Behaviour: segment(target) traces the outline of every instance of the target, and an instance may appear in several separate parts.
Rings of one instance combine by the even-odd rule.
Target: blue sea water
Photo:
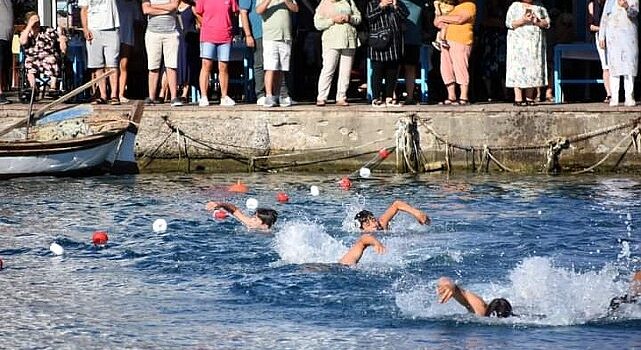
[[[613,317],[605,314],[611,298],[626,293],[632,272],[641,269],[639,230],[641,177],[584,177],[390,176],[357,181],[349,192],[340,190],[335,176],[243,175],[145,175],[122,177],[14,179],[0,183],[0,254],[5,268],[0,273],[0,348],[157,349],[189,348],[208,349],[420,349],[424,348],[477,349],[622,349],[641,348],[641,305],[627,305]],[[388,248],[384,256],[368,250],[359,265],[350,269],[334,264],[358,237],[351,220],[357,211],[366,207],[379,215],[393,199],[403,199],[426,211],[434,222],[429,226],[418,225],[408,214],[398,214],[389,231],[377,235]],[[443,305],[436,302],[435,281],[446,274],[485,298],[507,297],[520,317],[500,320],[473,316],[453,302]],[[281,214],[272,234],[248,231],[232,219],[216,220],[203,208],[207,200],[226,200],[242,206],[249,197],[257,198],[261,206],[276,208]],[[234,195],[225,191],[226,185],[239,179],[250,185],[249,195]],[[95,230],[108,230],[109,242],[105,247],[93,247],[90,237]],[[151,224],[160,217],[169,223],[166,233],[154,233]],[[278,190],[288,192],[291,202],[281,205],[274,200]],[[48,247],[54,241],[66,249],[62,256],[54,256]],[[321,194],[316,197],[309,195],[309,185],[319,185]]]

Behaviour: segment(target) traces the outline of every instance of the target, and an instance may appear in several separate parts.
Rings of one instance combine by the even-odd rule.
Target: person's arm
[[[36,16],[32,16],[29,20],[26,26],[22,32],[21,33],[19,39],[21,45],[26,47],[27,44],[28,46],[29,40],[29,34],[30,34],[32,30],[32,26],[34,25],[35,21],[34,19],[38,17]]]
[[[544,7],[540,7],[541,11],[541,17],[533,16],[533,24],[543,29],[549,29],[550,27],[549,15],[548,15],[547,11]]]
[[[286,6],[289,10],[291,12],[297,13],[299,11],[299,7],[297,3],[293,0],[284,0],[284,2]]]
[[[240,11],[240,15],[241,23],[243,30],[244,33],[246,46],[251,48],[255,47],[255,41],[253,37],[251,26],[251,24],[249,20],[248,11],[247,9],[241,9]]]
[[[81,6],[80,16],[81,20],[81,24],[84,36],[87,41],[91,42],[93,39],[93,35],[91,31],[89,30],[88,25],[88,7],[86,6]]]
[[[427,214],[403,201],[399,200],[395,200],[389,207],[380,217],[378,220],[383,229],[388,229],[389,223],[395,216],[399,211],[405,212],[411,215],[421,224],[429,224],[431,220]]]
[[[641,296],[641,271],[637,271],[639,272],[636,272],[632,280],[630,287],[630,295],[635,296]]]
[[[153,5],[148,1],[143,1],[142,6],[142,10],[143,14],[147,15],[151,15],[151,16],[168,14],[172,12],[171,10],[167,10],[159,7],[169,5],[169,4],[162,5]],[[174,1],[173,1],[169,3],[174,3]]]
[[[66,54],[67,49],[67,45],[68,39],[61,27],[58,27],[57,31],[58,39],[59,44],[61,52],[63,55]]]
[[[342,17],[342,15],[337,15],[333,18],[329,18],[322,15],[321,13],[322,12],[317,10],[314,15],[313,19],[315,28],[320,31],[323,31],[327,29],[336,23],[340,23],[340,17]]]
[[[250,217],[246,215],[236,206],[230,203],[208,202],[205,208],[209,211],[213,211],[221,208],[223,209],[238,219],[241,223],[247,227],[251,228],[255,228],[252,222]]]
[[[361,14],[358,8],[355,3],[355,1],[350,1],[351,11],[352,12],[349,18],[349,23],[353,25],[353,26],[357,26],[361,23],[362,17],[361,19]]]
[[[369,234],[363,234],[354,244],[344,256],[339,260],[339,264],[351,266],[356,265],[360,260],[364,252],[369,246],[373,246],[373,249],[379,254],[384,254],[386,250],[382,243],[373,236]]]
[[[460,304],[465,307],[468,311],[480,316],[485,316],[487,308],[487,305],[481,297],[470,291],[464,289],[455,284],[450,278],[442,277],[437,281],[437,287],[438,303],[447,303],[452,297]]]
[[[439,16],[434,20],[446,24],[453,24],[458,25],[467,23],[472,22],[476,12],[476,6],[472,3],[465,3],[468,5],[457,5],[458,9],[451,11],[457,13],[454,15],[449,15]]]
[[[271,2],[271,0],[257,0],[259,1],[257,4],[256,9],[256,13],[261,15],[266,11],[269,6]]]

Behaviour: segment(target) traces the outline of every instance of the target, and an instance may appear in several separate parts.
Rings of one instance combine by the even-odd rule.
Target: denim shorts
[[[206,59],[227,62],[230,60],[230,56],[232,43],[216,44],[208,42],[200,42],[200,57]]]

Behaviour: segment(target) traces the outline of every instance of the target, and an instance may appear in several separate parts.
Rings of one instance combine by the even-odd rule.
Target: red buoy
[[[238,180],[236,184],[233,184],[228,187],[228,191],[230,192],[241,193],[247,193],[248,191],[248,187],[239,180]]]
[[[287,203],[289,200],[289,196],[284,192],[278,192],[276,196],[276,200],[281,203]]]
[[[391,153],[387,148],[382,148],[384,149],[379,150],[378,154],[379,158],[383,160],[387,158]]]
[[[92,237],[92,241],[94,245],[103,245],[107,244],[108,238],[107,232],[105,231],[97,231],[93,233]]]
[[[218,220],[222,220],[228,217],[228,213],[225,210],[219,209],[215,210],[214,210],[213,214],[214,218]]]
[[[348,190],[351,188],[352,184],[351,180],[347,177],[343,177],[339,182],[339,184],[340,188],[344,190]]]

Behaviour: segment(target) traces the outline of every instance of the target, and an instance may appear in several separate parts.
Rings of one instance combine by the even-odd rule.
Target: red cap
[[[278,192],[276,196],[276,200],[281,203],[285,203],[289,201],[289,196],[284,192]]]
[[[339,184],[340,188],[344,190],[348,190],[351,188],[352,184],[351,180],[347,177],[343,177],[339,182]]]
[[[92,241],[94,245],[103,245],[107,244],[108,238],[107,232],[105,231],[95,231],[92,236]]]
[[[213,212],[214,219],[222,220],[228,217],[228,213],[224,210],[220,209],[218,209]]]

